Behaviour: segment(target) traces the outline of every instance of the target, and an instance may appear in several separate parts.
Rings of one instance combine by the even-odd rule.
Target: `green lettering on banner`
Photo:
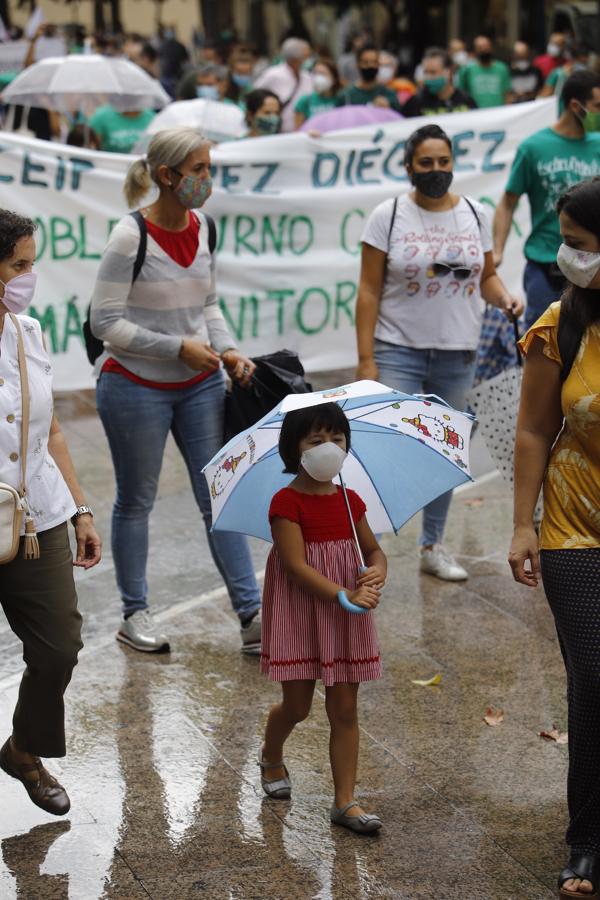
[[[43,334],[49,336],[50,340],[50,349],[53,354],[59,353],[59,349],[57,327],[54,307],[51,305],[45,308],[43,314],[39,313],[35,306],[31,306],[28,311],[30,315],[39,321]]]
[[[278,336],[284,335],[285,326],[284,307],[286,298],[294,296],[295,292],[293,289],[277,289],[273,290],[269,290],[266,296],[267,300],[274,300],[277,305],[277,330],[276,332]]]
[[[284,229],[287,219],[287,215],[278,216],[278,231],[276,236],[270,216],[265,216],[263,220],[262,243],[262,253],[268,252],[267,239],[269,238],[273,249],[280,256],[283,252]]]
[[[36,217],[34,221],[38,226],[35,234],[36,248],[36,259],[39,260],[43,257],[48,243],[47,232],[45,221],[40,217]]]
[[[50,232],[51,256],[53,260],[64,260],[69,259],[76,255],[78,250],[78,244],[73,232],[72,224],[65,218],[58,216],[52,216],[50,219]],[[70,248],[65,252],[60,252],[59,247],[65,241]]]
[[[79,227],[79,259],[98,260],[102,259],[102,254],[98,252],[90,253],[87,252],[87,222],[85,214],[78,217]]]
[[[327,325],[329,321],[331,306],[331,299],[328,293],[323,288],[315,287],[305,289],[297,305],[295,315],[296,323],[299,330],[304,334],[311,335],[321,332]],[[308,325],[305,319],[305,306],[312,295],[317,295],[324,303],[324,314],[320,323]],[[310,301],[311,312],[315,301]]]
[[[340,326],[340,318],[342,313],[346,316],[350,324],[354,326],[355,322],[354,313],[354,302],[357,291],[357,286],[355,282],[348,281],[336,282],[335,312],[334,317],[334,328],[337,330]]]
[[[365,212],[361,209],[355,208],[345,214],[342,220],[340,231],[340,245],[345,252],[353,256],[358,256],[361,252],[361,247],[359,240],[354,250],[348,246],[347,237],[347,231],[349,220],[356,215],[360,220],[364,220],[366,216]]]
[[[244,215],[238,215],[235,219],[235,244],[234,251],[236,255],[240,255],[240,248],[245,247],[248,251],[254,255],[258,255],[259,251],[247,241],[254,234],[256,227],[256,220],[250,216]]]
[[[61,349],[63,353],[67,351],[70,337],[77,337],[83,345],[84,341],[81,321],[78,309],[76,305],[76,297],[74,296],[67,301],[67,310],[64,334]]]
[[[314,234],[314,230],[312,222],[307,216],[299,215],[294,217],[290,220],[288,241],[290,249],[294,255],[303,255],[312,246]],[[304,238],[304,244],[296,244],[298,230],[300,234],[300,241],[303,238],[302,229],[296,226],[306,226],[307,232]]]
[[[248,337],[258,338],[259,305],[258,298],[254,295],[238,297],[238,312],[237,321],[235,321],[224,298],[219,297],[219,305],[227,324],[229,328],[234,334],[237,340],[241,341]],[[249,333],[246,332],[246,308],[250,309],[250,323]]]

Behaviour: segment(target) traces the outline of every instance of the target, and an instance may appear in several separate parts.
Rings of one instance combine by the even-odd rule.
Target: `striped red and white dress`
[[[326,686],[342,682],[360,682],[381,678],[381,664],[379,647],[372,611],[361,614],[347,613],[337,601],[321,599],[294,584],[288,579],[277,550],[274,546],[267,560],[262,609],[261,670],[272,681],[321,679]],[[270,521],[279,516],[300,524],[304,538],[307,563],[320,573],[350,590],[355,589],[360,562],[353,538],[341,487],[331,495],[312,495],[301,493],[291,488],[285,488],[273,496],[269,513]],[[348,495],[355,524],[364,516],[366,509],[364,501],[350,489]]]

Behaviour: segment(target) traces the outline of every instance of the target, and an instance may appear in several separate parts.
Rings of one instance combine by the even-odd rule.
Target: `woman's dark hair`
[[[245,100],[246,110],[247,116],[250,115],[254,116],[262,106],[267,98],[274,98],[279,104],[281,109],[281,99],[273,92],[266,89],[254,89],[247,94]]]
[[[284,473],[298,473],[300,465],[299,443],[313,431],[324,429],[326,431],[332,433],[342,432],[346,439],[346,452],[350,450],[351,441],[349,421],[339,405],[333,402],[300,409],[287,413],[283,421],[279,441],[279,453],[285,465]]]
[[[594,234],[600,243],[600,177],[595,177],[589,180],[580,182],[572,186],[559,199],[556,207],[558,215],[563,211],[580,227]],[[600,319],[600,290],[579,287],[570,282],[561,297],[561,316],[566,316],[577,330],[582,334],[592,324]]]
[[[333,94],[337,94],[341,87],[341,82],[338,68],[335,62],[330,58],[326,56],[321,56],[314,61],[313,70],[318,63],[328,68],[333,79],[333,84],[331,89]]]
[[[423,126],[412,133],[406,141],[404,152],[404,166],[412,165],[415,152],[420,145],[427,140],[432,139],[443,140],[447,145],[452,155],[452,142],[448,135],[438,125],[433,124]]]
[[[0,263],[12,257],[15,251],[16,245],[19,240],[24,237],[31,237],[34,233],[37,227],[36,223],[30,218],[5,209],[0,209]]]

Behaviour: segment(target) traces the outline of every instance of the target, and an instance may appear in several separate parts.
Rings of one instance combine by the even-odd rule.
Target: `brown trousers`
[[[67,524],[63,523],[38,535],[41,554],[38,560],[24,560],[21,549],[12,563],[0,566],[0,602],[11,628],[23,643],[23,658],[26,665],[13,718],[13,734],[18,749],[43,757],[61,757],[65,755],[64,705],[63,695],[68,685],[81,647],[81,617],[78,610]]]

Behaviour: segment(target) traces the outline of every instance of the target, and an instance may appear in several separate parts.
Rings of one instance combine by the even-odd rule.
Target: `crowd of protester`
[[[551,34],[544,53],[538,54],[524,41],[518,40],[502,60],[490,36],[477,35],[470,46],[458,37],[449,41],[447,47],[429,46],[412,72],[399,63],[398,50],[378,47],[367,30],[352,35],[345,52],[333,59],[330,50],[296,37],[286,37],[273,60],[260,55],[249,43],[232,39],[225,45],[198,38],[190,49],[178,40],[173,29],[163,28],[159,36],[150,39],[138,34],[85,36],[79,29],[67,43],[68,51],[126,57],[163,85],[172,100],[193,100],[198,98],[239,107],[245,116],[248,137],[295,131],[319,113],[350,105],[368,105],[387,108],[406,118],[513,104],[556,94],[559,103],[564,80],[574,72],[591,66],[591,50],[564,33]],[[30,110],[27,125],[40,139],[63,139],[80,146],[85,140],[93,147],[108,151],[130,152],[157,111],[120,112],[107,105],[99,108],[85,124],[80,117],[63,121],[50,111]],[[24,65],[33,63],[35,44],[54,26],[42,25],[32,39]],[[20,127],[19,115],[12,117],[12,127]]]

